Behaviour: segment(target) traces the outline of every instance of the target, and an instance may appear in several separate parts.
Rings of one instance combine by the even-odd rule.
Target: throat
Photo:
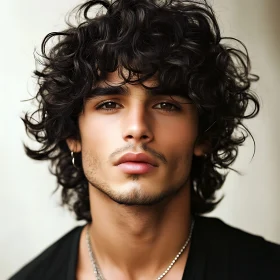
[[[173,275],[173,273],[183,273],[188,254],[190,241],[186,242],[191,231],[191,221],[190,209],[188,201],[188,192],[183,192],[178,199],[172,200],[165,204],[160,205],[153,209],[150,207],[131,207],[114,204],[113,205],[103,204],[101,200],[93,201],[91,209],[93,220],[84,230],[81,237],[79,259],[80,267],[87,270],[89,274],[93,272],[95,260],[105,279],[137,279],[157,279],[162,273],[167,272],[163,279],[169,279],[168,275]],[[87,242],[87,228],[90,242],[90,248]],[[89,253],[89,247],[93,253],[93,261]],[[144,277],[137,278],[140,274]],[[182,279],[181,278],[169,278],[171,279]]]

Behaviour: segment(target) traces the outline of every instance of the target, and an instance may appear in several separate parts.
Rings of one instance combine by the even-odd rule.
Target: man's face
[[[183,187],[188,185],[192,159],[194,153],[200,154],[199,147],[194,146],[197,136],[198,118],[195,106],[187,99],[177,96],[152,96],[147,94],[145,88],[140,85],[132,85],[126,84],[127,94],[100,95],[87,101],[83,112],[79,118],[79,124],[81,140],[76,147],[76,152],[81,150],[83,169],[90,187],[95,187],[107,195],[116,202],[129,205],[152,205],[175,193]],[[107,80],[112,86],[123,81],[115,71],[109,75]],[[124,159],[120,165],[120,158],[128,153],[137,154],[128,159]],[[145,85],[152,86],[153,80],[146,81]],[[150,163],[146,162],[145,156],[149,157]],[[100,87],[106,87],[104,82]]]

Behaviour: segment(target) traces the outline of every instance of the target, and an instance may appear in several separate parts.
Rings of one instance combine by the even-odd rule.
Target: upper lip
[[[147,155],[143,153],[129,153],[125,154],[121,157],[119,159],[116,163],[116,165],[118,165],[127,162],[141,162],[150,164],[154,166],[157,166],[157,164],[155,160]]]

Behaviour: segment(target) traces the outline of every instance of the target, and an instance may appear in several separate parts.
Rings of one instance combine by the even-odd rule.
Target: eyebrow
[[[119,86],[114,86],[98,87],[98,86],[92,89],[93,90],[89,93],[88,98],[93,99],[96,97],[102,96],[113,95],[130,95],[130,93],[127,87],[121,85]],[[151,89],[145,89],[145,93],[148,97],[149,96],[155,95],[155,91]]]
[[[96,87],[92,89],[88,96],[88,98],[92,99],[96,97],[102,96],[113,95],[126,95],[128,94],[128,90],[125,87],[121,86],[109,86],[105,87]]]
[[[125,85],[120,85],[116,86],[98,86],[93,88],[89,94],[88,93],[87,99],[92,99],[97,98],[102,96],[123,95],[127,96],[131,94],[128,89]],[[169,94],[165,91],[161,89],[155,88],[144,88],[144,93],[149,97],[160,95],[169,96],[175,96],[182,99],[183,100],[188,100],[190,99],[186,96],[174,93],[174,92]]]

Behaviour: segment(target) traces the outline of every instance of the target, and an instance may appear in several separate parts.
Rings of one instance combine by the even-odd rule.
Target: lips
[[[155,160],[154,160],[150,157],[147,155],[143,153],[137,153],[139,154],[132,153],[128,153],[124,155],[116,162],[116,165],[120,165],[121,164],[130,162],[131,163],[144,163],[149,164],[155,167],[157,167],[158,166]]]
[[[121,169],[124,173],[129,174],[144,174],[150,172],[155,169],[158,165],[157,165],[156,161],[147,155],[142,153],[137,154],[131,153],[127,153],[120,158],[115,165]]]

